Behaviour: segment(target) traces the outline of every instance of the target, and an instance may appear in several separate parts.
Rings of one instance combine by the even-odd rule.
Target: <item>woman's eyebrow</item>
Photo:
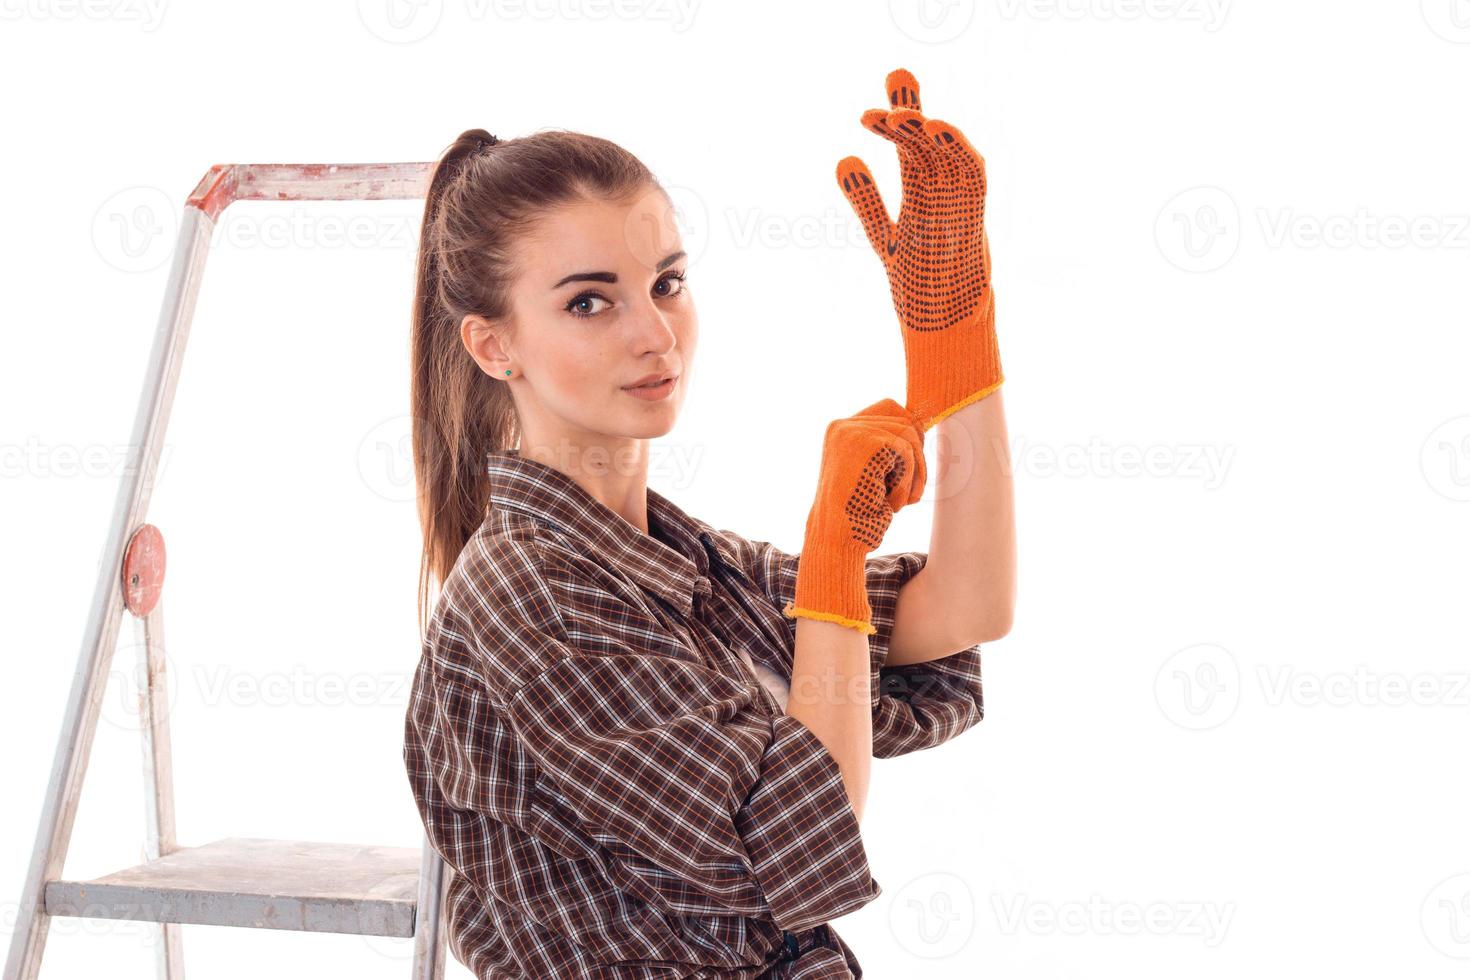
[[[604,271],[574,273],[559,280],[550,288],[555,289],[570,282],[579,281],[596,281],[614,284],[619,280],[616,273]],[[680,259],[686,257],[686,252],[681,250],[670,254],[657,264],[655,271],[661,272]]]

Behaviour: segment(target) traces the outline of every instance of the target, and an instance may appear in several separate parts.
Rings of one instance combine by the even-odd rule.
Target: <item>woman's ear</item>
[[[482,370],[493,377],[504,379],[513,368],[512,355],[509,342],[510,332],[506,323],[499,318],[492,319],[476,314],[466,314],[461,323],[461,336],[464,347]]]

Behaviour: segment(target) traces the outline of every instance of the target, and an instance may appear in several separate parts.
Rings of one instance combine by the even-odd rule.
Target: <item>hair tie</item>
[[[477,137],[477,149],[482,150],[489,146],[497,145],[499,141],[496,136],[492,134],[488,138],[482,137]]]

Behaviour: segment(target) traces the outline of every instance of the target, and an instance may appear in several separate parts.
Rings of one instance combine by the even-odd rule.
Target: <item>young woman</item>
[[[555,130],[501,142],[483,130],[466,131],[439,161],[425,205],[412,336],[414,451],[425,546],[419,622],[428,621],[406,721],[404,755],[411,788],[429,837],[452,874],[446,908],[451,952],[480,978],[861,978],[856,956],[826,923],[878,897],[859,831],[871,760],[928,748],[969,729],[983,717],[979,644],[1007,634],[1014,594],[1014,535],[983,211],[984,163],[955,128],[922,115],[914,77],[901,69],[888,75],[889,108],[868,111],[863,124],[896,144],[903,170],[903,212],[892,222],[862,161],[844,158],[836,174],[887,269],[904,335],[907,403],[885,398],[828,426],[803,548],[797,556],[696,519],[647,485],[648,441],[671,430],[693,378],[698,320],[669,199],[638,159],[607,140]],[[923,434],[937,424],[953,448],[940,470],[930,551],[872,555],[897,509],[920,499],[926,482]],[[752,480],[781,480],[752,461]]]

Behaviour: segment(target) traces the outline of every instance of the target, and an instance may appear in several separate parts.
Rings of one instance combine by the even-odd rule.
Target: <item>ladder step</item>
[[[49,915],[400,937],[413,937],[419,872],[423,853],[420,849],[236,837],[180,849],[161,858],[88,881],[51,880],[45,884],[45,911]]]

